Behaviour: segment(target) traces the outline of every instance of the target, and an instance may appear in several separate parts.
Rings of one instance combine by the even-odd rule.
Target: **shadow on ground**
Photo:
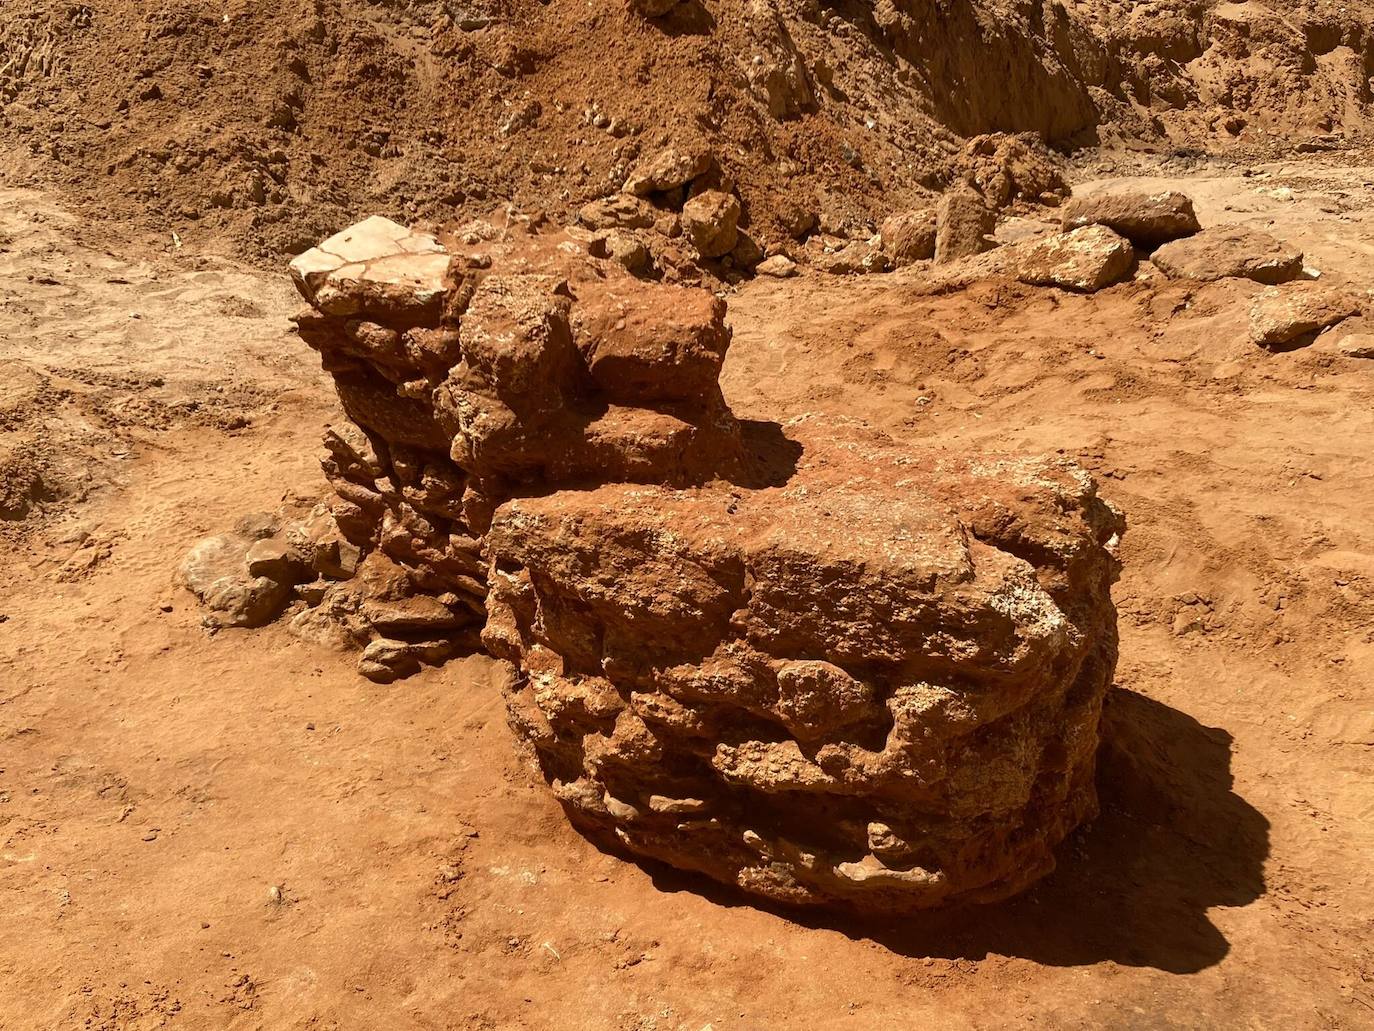
[[[1020,957],[1053,966],[1087,965],[1105,961],[1178,973],[1194,973],[1218,962],[1230,951],[1228,941],[1208,918],[1209,908],[1244,906],[1264,894],[1263,865],[1268,853],[1268,820],[1232,791],[1230,733],[1203,725],[1179,711],[1131,691],[1115,688],[1108,696],[1099,769],[1100,817],[1061,847],[1058,870],[1032,890],[1006,903],[916,914],[889,922],[834,918],[809,910],[778,910],[779,914],[808,926],[838,930],[851,938],[872,940],[903,956],[978,959],[994,954]],[[652,870],[656,886],[667,891],[691,890],[729,907],[751,904],[719,887],[661,867]]]

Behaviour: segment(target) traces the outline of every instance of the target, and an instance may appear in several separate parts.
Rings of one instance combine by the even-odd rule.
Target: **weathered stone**
[[[1320,331],[1361,313],[1361,302],[1348,291],[1310,281],[1300,281],[1267,288],[1256,297],[1252,305],[1250,316],[1251,339],[1260,346],[1272,349],[1288,349],[1310,343]]]
[[[697,195],[686,202],[682,212],[682,224],[702,258],[716,258],[728,254],[738,243],[738,222],[741,212],[739,201],[732,194],[711,190]]]
[[[835,275],[860,275],[887,271],[889,264],[888,256],[877,246],[869,241],[853,241],[833,251],[820,251],[813,259],[814,266],[822,271]]]
[[[1100,708],[1115,662],[1114,616],[1108,593],[1118,568],[1111,553],[1123,524],[1069,461],[914,453],[867,431],[809,423],[788,428],[801,442],[803,463],[785,487],[754,491],[613,486],[512,501],[499,508],[486,541],[492,562],[486,646],[520,669],[506,693],[511,723],[536,754],[571,820],[594,840],[709,876],[776,901],[886,912],[1008,896],[1053,868],[1053,848],[1095,809],[1093,774]]]
[[[933,208],[923,208],[895,214],[884,220],[879,229],[882,250],[888,255],[892,265],[899,268],[918,260],[926,260],[934,258],[936,247],[936,214]]]
[[[422,663],[407,642],[383,638],[379,638],[370,642],[364,649],[359,662],[359,672],[368,679],[377,683],[387,683],[417,673]]]
[[[650,264],[650,253],[644,242],[635,234],[617,230],[612,230],[596,236],[589,245],[589,252],[592,256],[615,261],[631,273],[643,272]]]
[[[1104,191],[1085,197],[1074,196],[1067,201],[1062,210],[1062,225],[1065,231],[1091,225],[1102,225],[1108,227],[1138,246],[1148,251],[1168,242],[1193,235],[1201,229],[1190,197],[1175,191],[1154,192],[1120,189]]]
[[[253,542],[245,554],[245,568],[251,577],[265,577],[290,586],[294,585],[310,578],[311,571],[300,553],[289,542],[276,538],[267,538]]]
[[[529,406],[532,410],[559,405],[578,364],[568,323],[571,304],[566,283],[558,277],[532,274],[492,275],[486,278],[475,293],[460,329],[465,366],[495,388],[501,398],[514,405]]]
[[[1228,278],[1245,278],[1269,285],[1275,285],[1300,278],[1303,267],[1303,253],[1281,243],[1268,234],[1238,226],[1223,226],[1205,229],[1192,236],[1162,245],[1151,255],[1151,261],[1170,278],[1189,278],[1206,281]]]
[[[471,621],[470,615],[458,615],[436,598],[424,595],[417,595],[395,600],[370,600],[363,603],[360,610],[361,617],[383,636],[399,632],[433,632],[460,627]]]
[[[753,270],[764,258],[764,252],[755,240],[746,232],[739,229],[735,246],[731,249],[730,256],[736,267],[747,270]]]
[[[709,170],[713,161],[710,152],[702,148],[681,149],[669,148],[657,153],[635,167],[624,185],[624,192],[641,197],[685,186]]]
[[[607,284],[603,291],[584,300],[575,310],[574,339],[595,384],[613,400],[632,403],[710,398],[717,393],[717,381],[732,336],[725,324],[726,304],[707,291],[621,279]]]
[[[655,224],[656,213],[651,205],[640,197],[627,193],[623,193],[589,202],[579,210],[578,218],[582,224],[593,230],[601,230],[615,228],[638,229],[650,228]]]
[[[198,543],[183,559],[179,572],[183,585],[193,593],[207,610],[203,620],[207,625],[229,627],[256,627],[268,623],[281,612],[290,596],[290,584],[265,576],[255,576],[247,569],[247,555],[252,542],[242,537],[227,534],[208,538]]]
[[[1015,259],[1016,275],[1024,282],[1035,285],[1054,286],[1081,292],[1093,292],[1127,277],[1134,263],[1134,251],[1129,241],[1104,225],[1094,224],[1039,240],[1024,246]]]
[[[756,274],[777,278],[789,278],[795,276],[798,270],[795,262],[785,254],[775,254],[762,261],[755,269]]]
[[[934,260],[939,264],[986,252],[997,245],[991,237],[996,225],[996,215],[976,192],[968,189],[955,189],[943,195],[936,209],[936,242]]]
[[[443,301],[449,258],[435,237],[411,231],[385,218],[374,216],[347,229],[291,261],[292,278],[304,298],[328,316],[366,313],[435,316]]]
[[[1374,359],[1374,334],[1368,333],[1352,333],[1337,342],[1337,350],[1342,354],[1348,357],[1363,359]]]

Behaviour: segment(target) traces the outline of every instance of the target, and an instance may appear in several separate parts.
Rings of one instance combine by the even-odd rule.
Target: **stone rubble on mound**
[[[198,547],[186,577],[208,599],[257,623],[291,599],[293,631],[359,649],[364,676],[390,681],[480,644],[513,666],[505,697],[513,726],[576,825],[600,843],[707,875],[769,900],[888,912],[1011,895],[1054,867],[1053,849],[1096,808],[1093,779],[1100,709],[1116,660],[1113,551],[1124,524],[1070,461],[908,449],[854,421],[807,418],[784,427],[737,422],[717,383],[730,340],[724,302],[707,292],[645,281],[595,254],[584,230],[540,234],[531,226],[437,238],[373,218],[298,258],[292,273],[311,306],[296,318],[301,337],[320,353],[350,420],[327,431],[324,470],[336,494],[330,506]],[[1067,236],[1092,240],[1111,232],[1098,227]]]

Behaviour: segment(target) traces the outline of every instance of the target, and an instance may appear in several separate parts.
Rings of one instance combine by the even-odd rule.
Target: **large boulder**
[[[1062,208],[1062,226],[1065,231],[1092,225],[1105,225],[1147,252],[1167,242],[1193,235],[1201,229],[1190,197],[1177,191],[1157,191],[1115,189],[1081,197],[1071,197]]]
[[[1055,846],[1096,808],[1093,779],[1100,709],[1117,657],[1110,589],[1118,570],[1112,551],[1123,526],[1084,472],[1065,460],[913,452],[859,427],[804,424],[786,428],[803,448],[803,462],[786,486],[758,490],[611,486],[513,500],[498,509],[487,539],[492,585],[484,644],[517,668],[506,695],[511,721],[575,824],[598,842],[703,874],[776,902],[835,905],[880,913],[1005,897],[1053,869]]]
[[[1053,286],[1080,292],[1093,292],[1119,281],[1129,274],[1134,264],[1134,254],[1131,242],[1103,225],[1091,225],[1024,244],[1015,261],[1016,276],[1024,282],[1034,285]]]
[[[1301,276],[1303,268],[1303,253],[1262,232],[1232,225],[1205,229],[1192,236],[1162,245],[1151,255],[1151,261],[1170,278],[1188,278],[1205,281],[1213,281],[1225,278],[1243,278],[1270,285],[1291,281]]]

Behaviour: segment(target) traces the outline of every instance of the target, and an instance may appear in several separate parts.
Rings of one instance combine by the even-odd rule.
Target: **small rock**
[[[254,542],[247,551],[245,564],[249,574],[255,577],[266,577],[284,584],[293,585],[308,578],[308,570],[299,553],[284,541],[277,538],[264,538]]]
[[[1338,350],[1344,355],[1348,357],[1364,359],[1374,359],[1374,334],[1366,333],[1357,333],[1344,337],[1337,345]]]
[[[180,568],[181,581],[211,611],[204,617],[208,626],[256,627],[268,623],[282,611],[290,595],[290,585],[270,578],[251,574],[247,569],[248,540],[232,535],[221,535],[201,541],[184,558]]]
[[[369,643],[363,651],[359,664],[359,671],[364,677],[377,683],[388,683],[419,671],[420,663],[406,642],[383,638],[379,638]]]
[[[624,185],[624,192],[641,197],[687,185],[710,169],[712,162],[711,153],[703,148],[683,149],[670,148],[659,152],[634,168]]]
[[[280,520],[276,515],[266,512],[245,514],[234,523],[233,530],[234,534],[248,541],[255,541],[274,536],[280,529]]]
[[[1250,319],[1251,338],[1258,345],[1272,349],[1287,349],[1308,344],[1320,331],[1359,314],[1361,307],[1359,300],[1345,290],[1307,281],[1299,281],[1265,289],[1253,302]]]
[[[813,264],[822,271],[835,275],[859,275],[886,271],[889,265],[888,256],[872,241],[853,241],[831,253],[823,253],[814,259]]]
[[[362,618],[380,633],[416,631],[437,631],[457,627],[465,621],[434,597],[426,595],[415,595],[410,597],[393,600],[369,600],[362,603],[361,612]]]
[[[795,276],[798,270],[796,263],[784,254],[776,254],[762,261],[755,269],[757,274],[778,278],[789,278]]]
[[[650,265],[650,253],[643,241],[634,234],[617,230],[612,230],[594,237],[589,246],[589,253],[594,257],[613,260],[632,273],[642,272]]]
[[[737,267],[745,269],[752,269],[762,261],[764,253],[755,240],[748,234],[741,230],[738,233],[737,242],[729,254]]]
[[[738,242],[738,221],[741,214],[740,202],[733,195],[718,191],[706,191],[687,201],[683,207],[682,218],[683,225],[701,256],[707,258],[717,258],[728,254]]]
[[[579,222],[593,230],[620,228],[639,229],[652,227],[655,223],[656,213],[648,202],[631,194],[623,193],[589,202],[580,209],[578,215]]]

